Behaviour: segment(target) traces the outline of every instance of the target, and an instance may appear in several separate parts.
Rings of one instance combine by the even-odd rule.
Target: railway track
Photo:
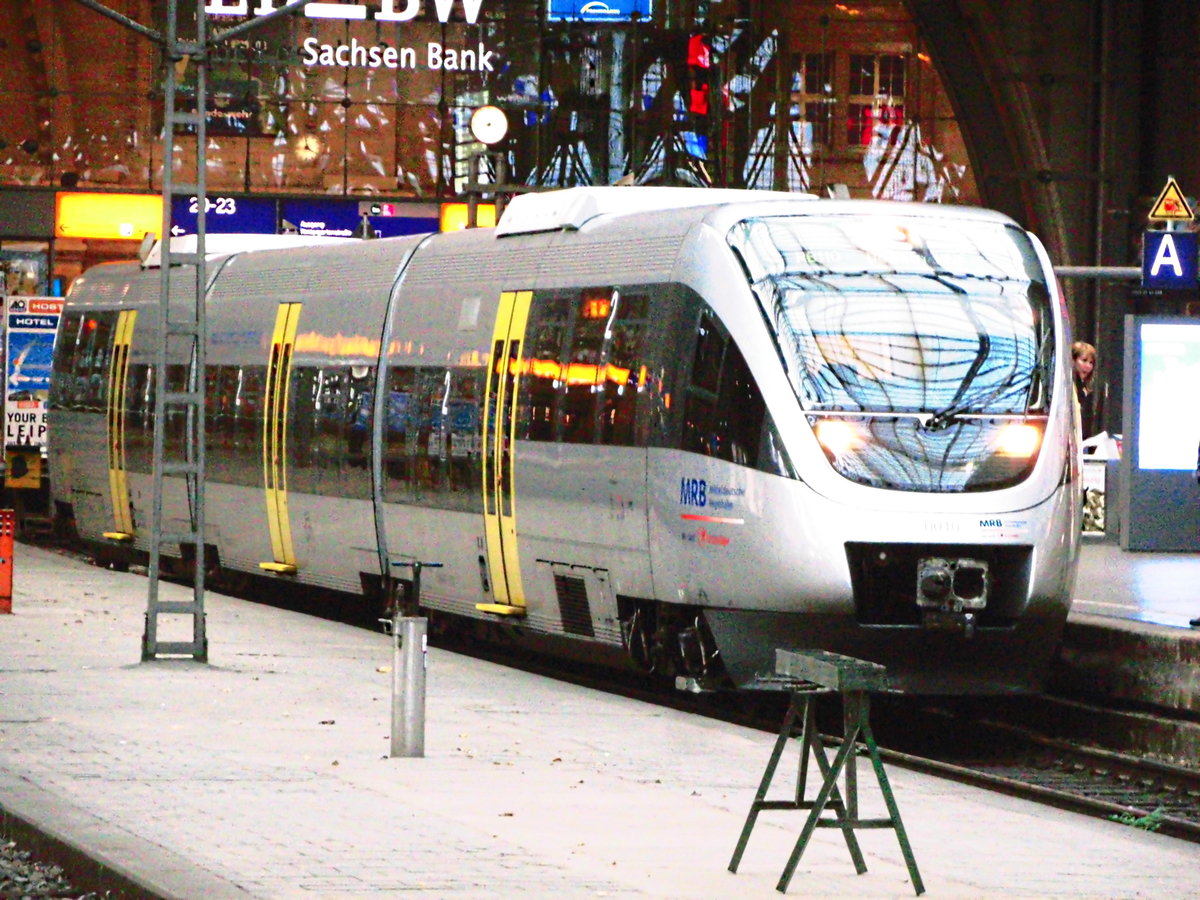
[[[1012,719],[962,717],[940,709],[925,711],[932,721],[943,720],[942,735],[953,734],[952,738],[936,742],[904,740],[890,727],[879,737],[885,760],[901,766],[1150,831],[1200,843],[1200,771],[1147,757],[1115,751],[1037,732]],[[1045,705],[1065,702],[1054,698],[1037,698],[1034,702]]]

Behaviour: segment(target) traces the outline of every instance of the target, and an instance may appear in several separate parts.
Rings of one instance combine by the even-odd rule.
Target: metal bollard
[[[424,757],[424,745],[427,638],[427,619],[423,617],[397,617],[393,624],[393,669],[392,690],[391,757]]]
[[[424,741],[427,647],[427,619],[414,614],[419,611],[421,572],[426,567],[440,568],[442,563],[414,561],[392,563],[398,567],[410,567],[413,573],[412,588],[406,604],[396,603],[391,624],[393,639],[392,718],[391,729],[391,757],[424,757]],[[403,615],[407,611],[415,615]]]

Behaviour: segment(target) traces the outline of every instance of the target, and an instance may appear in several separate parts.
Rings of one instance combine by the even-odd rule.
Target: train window
[[[206,426],[207,472],[214,481],[247,486],[261,486],[263,481],[262,456],[262,422],[257,418],[261,409],[260,394],[265,367],[242,367],[230,365],[211,366],[206,375],[206,399],[207,417]]]
[[[616,308],[606,339],[599,441],[604,444],[629,446],[641,444],[636,431],[638,399],[649,379],[644,345],[648,326],[646,320],[649,299],[645,295],[614,292]]]
[[[73,377],[74,383],[70,391],[72,408],[81,411],[102,412],[106,409],[108,370],[113,338],[113,332],[118,312],[86,313],[80,320],[74,356]]]
[[[319,404],[319,413],[322,423],[322,433],[327,429],[335,436],[342,427],[345,441],[345,464],[350,468],[369,470],[369,455],[371,451],[374,416],[374,386],[376,378],[375,368],[368,368],[364,374],[360,368],[353,367],[339,378],[331,375],[323,386]]]
[[[760,390],[739,348],[726,334],[709,311],[700,315],[696,336],[696,347],[691,380],[687,389],[683,420],[682,449],[777,474],[789,475],[792,471],[769,416]]]
[[[416,435],[409,422],[409,404],[412,397],[416,369],[409,367],[394,367],[388,374],[388,396],[383,439],[384,498],[394,501],[410,501],[410,468],[411,448],[415,447]],[[373,400],[364,399],[359,405],[370,422],[368,406]]]
[[[696,336],[696,345],[691,374],[691,384],[693,388],[715,394],[718,389],[719,378],[726,344],[726,339],[717,326],[714,318],[705,312],[701,317]]]
[[[74,408],[75,388],[75,372],[78,362],[82,329],[84,318],[82,314],[74,312],[67,312],[63,316],[53,358],[53,374],[48,403],[50,409],[70,409]]]
[[[289,491],[318,494],[332,493],[343,496],[362,496],[354,488],[355,484],[332,478],[326,483],[325,475],[338,472],[345,453],[344,445],[334,443],[331,456],[322,456],[322,451],[327,449],[319,439],[318,401],[326,371],[315,367],[298,365],[293,362],[288,389],[287,430],[286,450],[288,470],[287,487]]]
[[[556,403],[561,384],[560,361],[563,355],[563,344],[569,329],[571,298],[556,296],[535,299],[527,334],[525,359],[527,364],[521,378],[517,417],[517,437],[523,440],[550,441],[555,439]]]
[[[443,404],[449,389],[449,370],[437,368],[420,368],[416,370],[413,396],[410,406],[410,434],[416,437],[409,443],[416,502],[424,505],[437,506],[437,499],[445,489],[447,477],[448,447],[445,431],[445,418],[442,413]]]
[[[737,344],[730,342],[721,376],[721,387],[718,409],[719,432],[726,445],[722,447],[722,457],[741,465],[755,466],[758,462],[760,441],[765,413],[765,402]]]
[[[189,450],[187,443],[188,409],[180,404],[169,404],[165,410],[164,441],[164,460],[182,460],[187,458]],[[182,393],[187,391],[190,366],[183,364],[167,364],[167,393]]]
[[[262,400],[266,369],[265,365],[253,366],[221,365],[210,367],[206,375],[206,396],[207,418],[206,423],[207,473],[212,480],[232,484],[261,487],[263,483],[263,439]]]
[[[741,258],[802,406],[810,411],[928,414],[936,420],[965,415],[1017,415],[1044,407],[1052,380],[1052,358],[1041,323],[1050,321],[1050,299],[1035,248],[1023,231],[1003,222],[876,216],[781,216],[747,220],[731,230],[727,239]]]
[[[346,366],[322,368],[296,366],[293,371],[291,421],[289,452],[294,467],[289,487],[317,494],[368,500],[371,495],[370,464],[370,437],[375,369],[367,366]]]
[[[606,286],[585,288],[568,296],[557,294],[535,295],[530,314],[518,399],[517,439],[630,446],[646,444],[651,416],[640,399],[648,393],[661,393],[661,373],[655,374],[648,359],[650,324],[650,294]]]
[[[482,512],[479,486],[482,478],[480,424],[484,374],[483,367],[450,369],[447,373],[446,391],[442,398],[441,413],[444,425],[447,476],[439,503],[440,507],[472,512]]]
[[[231,366],[209,366],[206,375],[205,401],[206,409],[206,446],[211,460],[214,453],[218,454],[225,448],[232,446],[234,430],[234,397],[236,389],[236,368]]]
[[[570,443],[593,443],[596,435],[596,396],[598,387],[602,382],[602,360],[606,327],[611,309],[613,291],[589,289],[582,292],[579,306],[572,331],[569,349],[564,367],[565,394],[563,398],[562,417],[563,441]]]
[[[150,474],[153,470],[153,439],[154,417],[153,367],[144,363],[134,363],[129,366],[126,384],[126,408],[125,431],[126,466],[128,471]]]
[[[718,431],[717,408],[721,369],[727,340],[708,311],[700,315],[695,337],[696,341],[690,380],[685,401],[683,423],[683,449],[711,456],[721,457],[721,443]]]
[[[483,368],[403,367],[391,371],[384,465],[385,495],[389,501],[474,512],[481,511],[482,463],[481,459],[480,418],[485,372]]]

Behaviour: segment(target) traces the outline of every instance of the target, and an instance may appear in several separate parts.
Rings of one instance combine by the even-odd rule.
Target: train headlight
[[[860,448],[864,442],[864,436],[856,425],[843,419],[819,419],[814,426],[815,435],[825,451],[835,458],[841,457]]]
[[[1036,455],[1042,439],[1042,431],[1038,426],[1025,423],[1014,423],[1003,426],[997,437],[996,452],[1000,456],[1023,459],[1028,459]]]

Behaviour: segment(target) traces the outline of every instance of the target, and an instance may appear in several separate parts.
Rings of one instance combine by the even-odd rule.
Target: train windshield
[[[1053,352],[1051,298],[1033,244],[1020,229],[1000,223],[968,219],[874,215],[756,217],[739,222],[727,238],[745,267],[803,408],[813,412],[915,415],[935,427],[960,417],[1045,413]]]

